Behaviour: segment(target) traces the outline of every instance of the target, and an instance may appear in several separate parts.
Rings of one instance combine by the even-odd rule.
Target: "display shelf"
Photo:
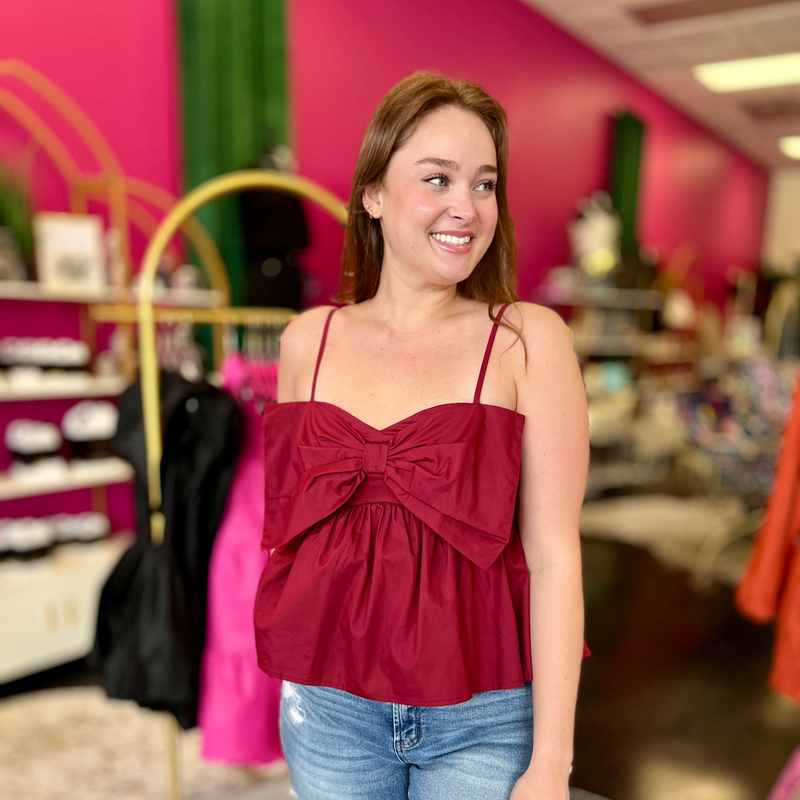
[[[581,510],[580,531],[582,539],[613,541],[642,549],[666,567],[690,572],[695,587],[706,589],[713,583],[734,587],[742,579],[752,546],[752,535],[743,535],[750,526],[751,515],[747,513],[745,504],[739,497],[707,496],[682,497],[653,493],[585,502]]]
[[[625,358],[630,357],[642,357],[652,364],[681,364],[694,362],[697,357],[697,344],[691,341],[677,342],[664,342],[656,340],[651,336],[637,335],[605,336],[588,338],[573,336],[573,347],[578,356],[599,356]]]
[[[129,384],[122,376],[95,376],[87,374],[76,374],[64,373],[56,376],[44,376],[37,380],[16,381],[0,378],[0,402],[9,402],[57,399],[92,398],[113,397],[120,395]]]
[[[620,289],[612,287],[601,287],[565,288],[549,285],[539,287],[538,294],[539,301],[548,305],[571,306],[594,306],[607,309],[656,310],[662,308],[664,296],[658,290]]]
[[[654,484],[665,476],[668,470],[668,464],[659,462],[647,463],[632,461],[622,461],[590,465],[587,478],[586,496],[593,496],[602,491]]]
[[[577,356],[599,356],[625,358],[639,355],[642,349],[641,345],[633,336],[609,336],[586,338],[574,336],[573,341],[573,346]]]
[[[92,649],[96,628],[97,611],[101,589],[111,570],[134,540],[133,535],[119,533],[94,543],[58,545],[49,556],[29,561],[5,561],[0,567],[0,642],[0,684],[8,681],[86,656]]]
[[[48,302],[66,302],[86,304],[97,303],[137,303],[139,294],[138,290],[125,287],[66,287],[48,286],[35,281],[0,281],[0,299]],[[156,289],[154,293],[154,304],[171,307],[190,307],[211,308],[225,305],[227,301],[223,293],[216,290],[192,289]]]
[[[119,458],[112,457],[82,461],[74,461],[62,470],[46,469],[31,469],[30,473],[18,474],[0,473],[0,501],[45,495],[128,482],[134,478],[134,472],[129,463]]]

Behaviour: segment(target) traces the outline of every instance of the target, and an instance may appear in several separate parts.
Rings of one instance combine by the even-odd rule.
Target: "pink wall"
[[[4,4],[0,29],[0,59],[15,58],[25,61],[61,87],[80,105],[107,139],[128,174],[145,179],[173,192],[179,188],[179,151],[177,64],[174,5],[170,0],[82,0],[76,3],[66,3],[61,0],[30,0],[26,2]],[[0,131],[7,142],[13,125],[4,112],[0,112]],[[81,165],[90,170],[94,163],[84,154]],[[55,129],[72,140],[64,126]],[[3,78],[3,86],[13,84]]]
[[[60,0],[30,0],[3,4],[0,26],[0,58],[22,59],[56,83],[80,105],[104,135],[127,174],[147,180],[174,193],[180,186],[180,157],[176,38],[174,4],[171,0],[83,0],[71,3]],[[0,302],[0,335],[79,335],[77,306],[69,305]],[[0,515],[41,514],[89,508],[89,492],[77,492],[38,500],[0,504]],[[45,157],[39,156],[36,163],[36,206],[45,210],[66,210],[66,193],[61,179]],[[0,404],[0,438],[9,420],[21,416],[58,422],[72,402],[41,402]],[[23,87],[18,94],[31,102],[66,142],[82,169],[96,173],[97,164],[64,124]],[[28,138],[13,119],[0,109],[0,159],[14,162]],[[111,522],[117,526],[131,526],[130,498],[116,489],[111,493]],[[9,460],[0,439],[0,470]],[[16,89],[21,84],[3,77],[0,86]]]
[[[292,129],[302,172],[346,198],[361,136],[374,107],[389,87],[415,69],[431,69],[480,83],[502,103],[509,114],[512,142],[509,193],[520,247],[519,295],[530,300],[544,270],[569,258],[564,226],[577,198],[605,184],[609,148],[609,113],[624,106],[645,119],[648,126],[642,190],[641,240],[670,252],[683,241],[695,242],[711,295],[718,295],[727,265],[754,266],[759,249],[767,183],[767,174],[682,115],[664,101],[516,0],[447,0],[368,4],[351,0],[288,0]],[[180,186],[180,150],[174,3],[169,0],[84,0],[32,0],[5,4],[0,25],[0,58],[22,58],[59,84],[83,107],[107,138],[128,174],[146,179],[174,192]],[[78,335],[75,307],[0,303],[0,334]],[[315,244],[306,261],[322,287],[316,302],[324,302],[335,291],[342,235],[335,223],[314,213]],[[63,209],[66,197],[47,161],[39,158],[37,201],[40,208]],[[8,419],[21,415],[57,419],[65,409],[59,404],[30,403],[23,407],[0,405],[0,434]],[[25,140],[15,123],[0,111],[0,157],[15,157]],[[77,152],[82,167],[94,167],[86,153]],[[0,446],[0,469],[7,461]]]
[[[647,127],[641,191],[640,239],[668,255],[682,242],[693,242],[699,253],[695,268],[705,274],[708,296],[720,298],[727,266],[754,267],[760,248],[768,174],[641,85],[518,0],[447,0],[368,4],[354,0],[293,0],[289,4],[289,42],[293,128],[301,172],[346,198],[360,141],[369,118],[381,97],[393,84],[416,69],[428,69],[480,83],[507,109],[511,139],[509,195],[519,248],[519,295],[531,300],[544,272],[570,258],[564,225],[578,198],[605,185],[610,147],[609,114],[624,107],[645,120]],[[335,290],[342,234],[328,222],[315,235],[315,245],[305,264],[323,283],[317,302],[326,302]]]

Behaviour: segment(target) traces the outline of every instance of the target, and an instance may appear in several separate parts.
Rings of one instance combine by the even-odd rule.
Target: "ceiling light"
[[[800,136],[789,136],[785,137],[782,137],[779,141],[780,150],[788,157],[794,159],[800,159]]]
[[[788,85],[800,83],[800,53],[787,53],[787,54],[714,63],[695,66],[692,71],[697,80],[709,89],[716,92],[728,92]]]

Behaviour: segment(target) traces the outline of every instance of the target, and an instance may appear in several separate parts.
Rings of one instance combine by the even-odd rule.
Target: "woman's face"
[[[476,114],[459,108],[449,107],[427,114],[407,141],[392,157],[381,184],[366,191],[364,201],[373,216],[380,219],[384,243],[384,258],[382,269],[391,268],[414,280],[430,285],[452,285],[467,278],[484,255],[494,236],[497,220],[495,185],[497,176],[497,160],[494,142],[488,128]]]

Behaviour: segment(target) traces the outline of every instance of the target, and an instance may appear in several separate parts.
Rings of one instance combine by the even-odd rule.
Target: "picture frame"
[[[33,224],[37,275],[39,282],[50,287],[72,288],[76,287],[97,288],[107,286],[104,252],[104,227],[102,218],[96,215],[52,212],[44,212],[34,215]]]

